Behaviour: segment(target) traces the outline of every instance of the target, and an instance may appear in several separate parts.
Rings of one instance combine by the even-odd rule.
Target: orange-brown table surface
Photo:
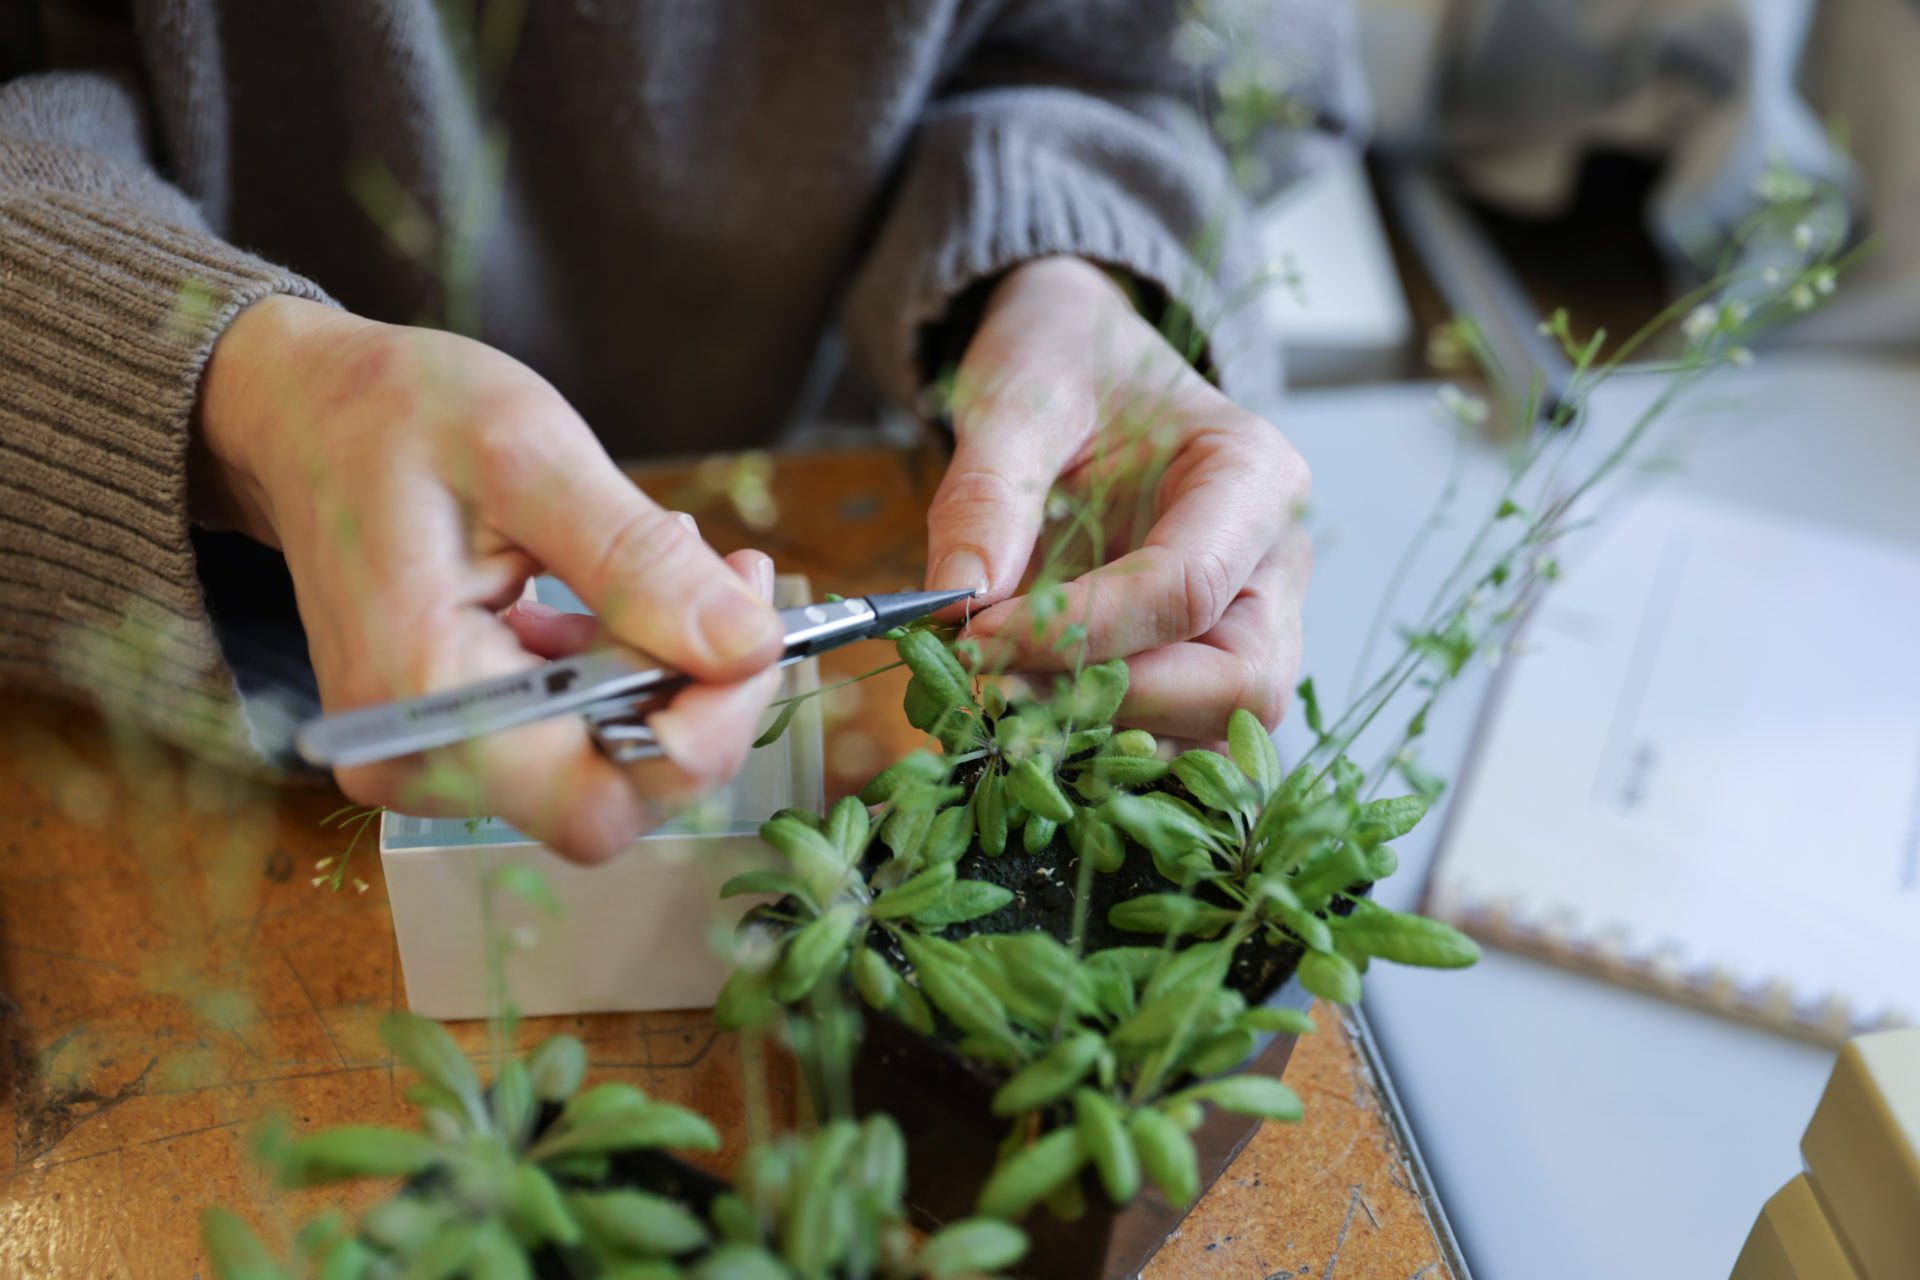
[[[406,1123],[405,1081],[374,1034],[381,1015],[405,1001],[377,857],[363,847],[354,864],[368,891],[335,893],[310,884],[317,859],[340,853],[344,839],[318,822],[341,801],[321,789],[277,790],[197,764],[67,706],[22,697],[0,697],[0,1122],[12,1143],[0,1142],[0,1277],[188,1277],[208,1275],[197,1235],[201,1207],[234,1206],[278,1242],[336,1192],[279,1193],[266,1184],[248,1157],[250,1137],[276,1115],[298,1130],[341,1123]],[[1266,1125],[1145,1273],[1154,1280],[1220,1277],[1236,1280],[1439,1280],[1450,1273],[1372,1078],[1340,1018],[1320,1008],[1321,1032],[1304,1040],[1285,1076],[1307,1103],[1303,1125]],[[939,464],[922,453],[872,449],[779,458],[767,494],[779,518],[754,534],[735,513],[773,514],[755,494],[683,467],[634,473],[658,499],[693,511],[716,546],[759,545],[823,590],[851,593],[918,585],[924,551],[923,515]],[[564,1028],[588,1043],[594,1079],[622,1079],[707,1113],[735,1153],[757,1126],[792,1121],[792,1076],[713,1028],[705,1011],[532,1019],[518,1031],[523,1043]],[[827,706],[829,795],[842,794],[917,737],[898,717],[901,677],[892,672],[834,695]],[[872,645],[831,654],[826,678],[855,674],[888,658]],[[488,1027],[466,1023],[454,1031],[477,1054],[489,1051]]]

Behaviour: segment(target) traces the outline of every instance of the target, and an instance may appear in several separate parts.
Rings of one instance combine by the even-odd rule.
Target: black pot
[[[854,1103],[860,1116],[882,1111],[894,1117],[906,1135],[910,1176],[906,1200],[915,1224],[928,1231],[975,1214],[975,1200],[995,1166],[1008,1121],[991,1113],[990,1099],[1004,1077],[961,1059],[948,1045],[922,1035],[893,1018],[868,1009],[865,1032],[851,1072]],[[1008,1274],[1032,1280],[1119,1280],[1137,1275],[1191,1210],[1170,1205],[1149,1184],[1125,1207],[1114,1206],[1089,1169],[1083,1175],[1086,1210],[1075,1222],[1060,1222],[1044,1206],[1034,1209],[1021,1224],[1031,1240],[1028,1255]],[[1261,1121],[1211,1107],[1201,1127],[1192,1134],[1198,1155],[1200,1196],[1205,1194],[1250,1140]],[[1297,1037],[1279,1033],[1261,1042],[1240,1070],[1279,1078],[1288,1062]],[[1304,1010],[1313,998],[1290,978],[1262,1004]]]

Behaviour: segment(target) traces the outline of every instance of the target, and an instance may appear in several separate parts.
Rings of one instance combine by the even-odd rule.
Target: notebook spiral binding
[[[1469,882],[1439,878],[1431,888],[1424,911],[1490,944],[1821,1044],[1837,1046],[1856,1035],[1920,1024],[1913,1011],[1895,1007],[1872,1010],[1860,1008],[1851,1000],[1826,993],[1802,993],[1779,976],[1747,977],[1719,965],[1689,963],[1682,947],[1666,941],[1643,945],[1626,930],[1591,921],[1565,906],[1543,909],[1518,896],[1479,896]]]

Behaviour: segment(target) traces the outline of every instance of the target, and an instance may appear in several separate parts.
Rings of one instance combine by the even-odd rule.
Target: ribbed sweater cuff
[[[1259,309],[1234,294],[1254,274],[1239,200],[1226,182],[1213,180],[1207,166],[1170,152],[1166,135],[1105,148],[1117,136],[1148,132],[1119,109],[1082,100],[1059,112],[1026,110],[989,120],[930,122],[892,208],[850,294],[844,320],[850,350],[868,376],[899,404],[915,404],[926,375],[923,344],[959,297],[1021,263],[1056,254],[1079,256],[1135,277],[1187,312],[1205,342],[1196,359],[1235,398],[1259,400],[1279,387],[1277,352],[1267,337]],[[1212,144],[1199,135],[1191,141],[1210,156]],[[1135,127],[1115,129],[1114,116]]]
[[[188,429],[200,377],[214,342],[242,307],[275,292],[326,300],[312,283],[201,234],[147,216],[117,203],[34,189],[0,196],[0,524],[0,682],[66,691],[227,762],[260,764],[263,746],[241,707],[235,680],[216,639],[193,552],[187,503]]]

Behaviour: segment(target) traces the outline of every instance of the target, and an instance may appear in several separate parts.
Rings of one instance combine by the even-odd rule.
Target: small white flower
[[[516,949],[522,951],[531,950],[537,943],[539,939],[538,929],[531,925],[521,925],[512,930],[510,937],[511,944]]]
[[[364,880],[359,878],[355,878],[352,883],[356,891],[361,894],[365,894],[370,888],[369,884]]]
[[[1719,310],[1711,304],[1701,304],[1691,310],[1681,323],[1681,333],[1691,342],[1700,342],[1707,338],[1716,328],[1719,318]]]
[[[1816,297],[1814,289],[1807,284],[1803,283],[1794,285],[1788,292],[1787,300],[1794,309],[1803,312],[1809,310],[1815,305]]]
[[[316,860],[314,865],[316,870],[323,871],[329,868],[335,860],[333,856],[329,856]]]
[[[1770,286],[1777,285],[1782,282],[1782,274],[1779,268],[1770,266],[1762,269],[1759,277],[1762,283]]]
[[[1746,366],[1751,364],[1754,358],[1749,348],[1736,346],[1729,349],[1726,353],[1729,363],[1736,366]]]
[[[1727,301],[1722,307],[1722,324],[1729,329],[1737,327],[1749,318],[1750,312],[1746,304],[1736,299]]]
[[[310,884],[311,886],[317,888],[326,883],[327,877],[323,875],[312,877]]]
[[[1487,402],[1481,397],[1468,394],[1454,384],[1445,384],[1437,391],[1438,408],[1448,417],[1465,427],[1474,428],[1484,425],[1488,419],[1490,411]]]
[[[1796,250],[1803,252],[1807,251],[1813,244],[1813,231],[1810,225],[1803,222],[1795,226],[1792,232],[1792,242]]]
[[[1831,296],[1836,290],[1836,274],[1831,268],[1821,268],[1812,273],[1811,283],[1816,292],[1822,296]]]

